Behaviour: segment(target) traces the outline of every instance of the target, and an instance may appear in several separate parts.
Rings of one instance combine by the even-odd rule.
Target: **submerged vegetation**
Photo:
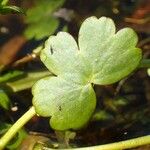
[[[8,14],[5,16],[1,15],[0,19],[4,17],[7,21],[6,25],[1,27],[1,33],[3,38],[1,38],[0,63],[0,117],[0,133],[1,137],[0,142],[0,149],[46,149],[81,149],[91,149],[105,150],[128,149],[146,145],[149,149],[150,140],[149,131],[150,116],[149,103],[150,99],[149,94],[150,85],[149,72],[150,65],[149,54],[149,40],[146,27],[148,19],[146,1],[141,0],[133,2],[118,1],[100,2],[96,0],[87,2],[83,1],[58,0],[32,1],[20,2],[17,7],[10,1],[2,0],[0,10],[1,14]],[[17,30],[15,28],[11,29],[11,24],[13,19],[9,22],[9,18],[15,17],[21,25]],[[138,15],[138,11],[144,7],[145,9],[143,16]],[[143,22],[139,23],[141,17]],[[16,26],[17,22],[13,25]]]

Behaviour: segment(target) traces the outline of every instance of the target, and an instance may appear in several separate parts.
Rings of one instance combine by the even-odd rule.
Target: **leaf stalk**
[[[107,144],[95,146],[89,147],[78,148],[66,149],[60,149],[63,150],[121,150],[133,148],[141,146],[150,144],[150,135],[146,135],[148,136],[144,136],[128,140],[118,142]],[[53,150],[55,149],[49,148],[45,148],[45,150]]]
[[[10,128],[6,133],[0,140],[0,150],[4,149],[5,147],[8,143],[20,129],[36,114],[34,107],[32,106],[22,117],[17,120],[18,121],[14,123],[16,124],[11,125],[13,126],[11,127]]]

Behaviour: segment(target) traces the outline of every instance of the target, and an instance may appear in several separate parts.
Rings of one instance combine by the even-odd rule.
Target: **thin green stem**
[[[142,59],[141,64],[140,62],[139,68],[150,68],[150,59]]]
[[[96,146],[94,146],[90,148],[91,147],[84,148],[80,148],[77,150],[120,150],[133,148],[144,145],[150,144],[150,135],[146,136],[141,137],[128,140],[114,143],[102,145]]]
[[[60,149],[63,150],[121,150],[133,148],[138,147],[143,145],[147,145],[150,144],[150,135],[145,136],[141,137],[128,140],[117,142],[109,144],[95,146],[89,147],[78,148],[66,149]],[[50,148],[49,148],[45,148],[45,150],[55,150]]]
[[[34,107],[32,106],[21,118],[17,120],[17,121],[6,133],[0,140],[0,150],[4,149],[7,144],[19,130],[36,114]]]
[[[148,136],[145,136],[128,140],[123,141],[109,144],[102,145],[90,147],[80,148],[75,148],[78,150],[111,150],[109,149],[114,150],[120,150],[132,148],[144,145],[150,144],[150,135],[146,135]],[[22,128],[22,126],[28,122],[36,113],[34,107],[32,106],[18,121],[14,124],[0,140],[0,150],[4,149],[6,145],[13,137],[18,131],[18,130]],[[52,150],[54,149],[48,148],[46,149],[48,150]],[[74,150],[73,148],[72,150]]]

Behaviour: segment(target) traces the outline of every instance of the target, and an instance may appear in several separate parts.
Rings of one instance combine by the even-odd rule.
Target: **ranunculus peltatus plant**
[[[130,28],[125,28],[117,32],[116,33],[115,25],[112,19],[104,17],[98,19],[95,17],[90,17],[85,20],[81,26],[78,39],[78,44],[71,35],[65,32],[59,32],[56,36],[52,36],[46,41],[45,48],[41,52],[41,60],[45,65],[55,76],[50,76],[39,80],[32,88],[33,98],[33,105],[8,131],[0,140],[0,149],[3,149],[10,140],[25,123],[36,114],[45,117],[50,117],[50,124],[53,129],[60,130],[79,129],[88,123],[96,107],[96,96],[93,88],[94,84],[101,85],[108,85],[116,82],[127,76],[136,69],[141,61],[142,57],[141,49],[136,47],[138,39],[136,33]],[[124,149],[150,144],[150,135],[110,144],[103,145],[92,147],[84,148],[82,149],[109,150]]]
[[[130,28],[125,28],[117,32],[116,33],[115,25],[112,19],[104,17],[98,19],[95,17],[90,17],[85,20],[81,26],[78,39],[78,44],[70,34],[65,32],[59,32],[56,36],[52,36],[47,40],[44,48],[41,53],[41,60],[49,70],[57,76],[51,77],[47,77],[40,80],[34,85],[32,89],[33,96],[33,104],[35,108],[37,113],[41,116],[50,117],[50,124],[53,129],[60,130],[76,129],[80,128],[86,124],[89,120],[91,116],[95,109],[96,103],[96,98],[95,93],[93,89],[94,84],[102,85],[106,85],[114,83],[120,80],[128,75],[137,68],[142,57],[141,51],[142,50],[136,47],[138,39],[136,33]]]

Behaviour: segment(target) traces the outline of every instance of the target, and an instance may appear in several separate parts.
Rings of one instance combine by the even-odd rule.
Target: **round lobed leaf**
[[[91,77],[90,81],[95,84],[105,85],[106,84],[110,84],[118,81],[123,78],[129,74],[138,66],[142,56],[140,48],[136,48],[137,41],[138,41],[136,33],[130,28],[125,28],[119,31],[115,34],[115,27],[114,23],[110,18],[102,17],[98,19],[94,17],[89,17],[91,18],[86,19],[82,25],[79,32],[79,44],[80,50],[83,56],[85,56],[85,60],[86,62],[90,62],[90,66],[86,66],[92,68]]]
[[[95,17],[90,17],[84,21],[80,29],[79,34],[79,48],[74,39],[70,34],[63,32],[58,33],[56,36],[51,36],[46,43],[44,48],[41,53],[41,59],[45,66],[57,76],[55,77],[48,77],[40,80],[34,85],[33,90],[33,104],[35,107],[37,113],[42,116],[51,117],[50,122],[51,126],[55,129],[58,130],[77,129],[85,125],[90,118],[95,108],[96,102],[95,94],[92,87],[92,83],[103,85],[110,84],[118,81],[131,73],[138,65],[141,59],[141,50],[138,48],[136,48],[137,40],[137,36],[135,32],[130,28],[126,28],[119,31],[120,32],[115,33],[115,27],[114,23],[110,18],[102,17],[99,20]]]
[[[33,90],[32,91],[34,96],[33,100],[33,104],[36,108],[36,112],[40,115],[47,117],[51,116],[51,118],[50,123],[53,128],[57,130],[66,130],[71,128],[76,129],[77,129],[85,125],[91,116],[95,108],[96,102],[95,92],[94,91],[90,83],[84,86],[80,85],[70,82],[67,81],[62,78],[58,77],[48,77],[40,80],[33,86]]]

